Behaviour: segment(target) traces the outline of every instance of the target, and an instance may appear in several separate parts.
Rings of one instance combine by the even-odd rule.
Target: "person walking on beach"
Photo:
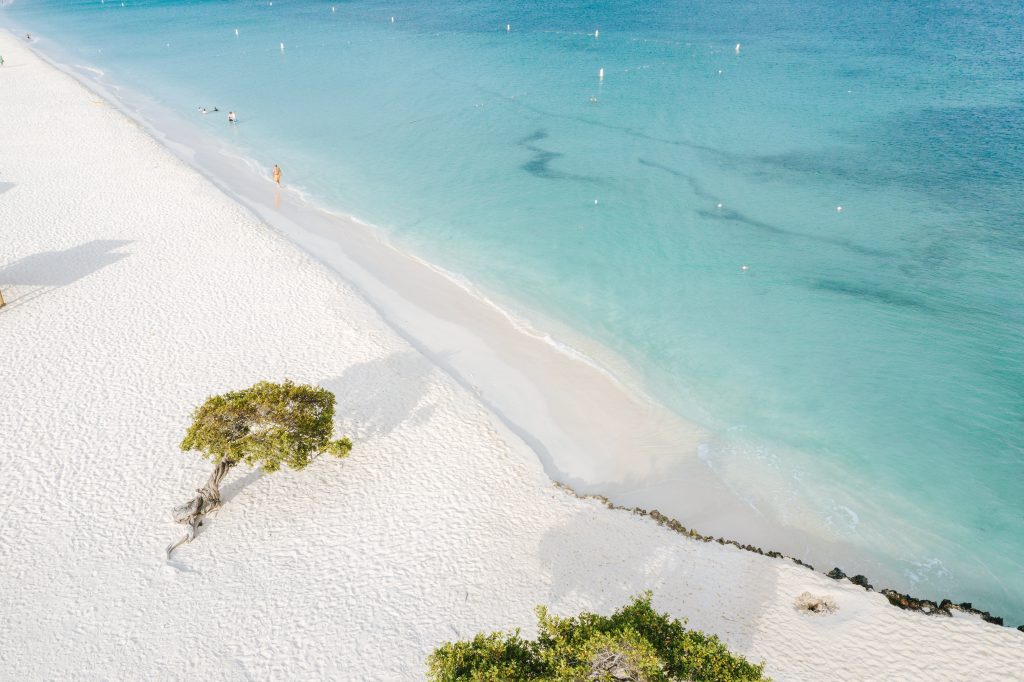
[[[273,170],[273,178],[279,187],[281,183],[281,170],[277,164],[275,164]]]

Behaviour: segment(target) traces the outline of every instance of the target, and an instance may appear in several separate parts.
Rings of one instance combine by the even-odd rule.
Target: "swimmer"
[[[281,183],[281,170],[277,164],[275,164],[273,170],[273,178],[279,187]]]
[[[236,121],[236,115],[234,111],[230,111],[228,114],[227,118],[230,123],[235,123]]]
[[[213,106],[212,112],[219,112],[219,109],[215,106],[214,108]]]

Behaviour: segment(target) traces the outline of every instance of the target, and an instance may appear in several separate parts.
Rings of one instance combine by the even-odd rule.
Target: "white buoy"
[[[742,265],[740,269],[745,272],[749,270],[749,266],[747,265]]]
[[[603,81],[604,77],[604,71],[603,67],[599,69],[599,80]]]
[[[509,32],[510,32],[511,29],[510,24],[507,24],[506,27],[506,31]]]
[[[721,209],[723,208],[723,204],[718,202],[716,207],[719,209]]]
[[[837,212],[841,212],[844,210],[843,206],[837,206],[836,209]]]
[[[236,28],[234,31],[234,32],[237,38],[239,35],[239,29]]]
[[[283,53],[285,50],[285,45],[282,41],[280,44],[280,51]]]
[[[393,23],[395,22],[395,19],[393,15],[390,19],[390,22]]]
[[[735,52],[737,55],[740,54],[741,46],[740,42],[739,44],[738,42],[735,47]]]
[[[594,36],[596,40],[599,36],[599,30],[595,30],[594,35]]]
[[[334,6],[332,6],[332,13],[336,12],[336,7]]]
[[[717,75],[721,75],[723,74],[723,70],[719,69],[717,73],[719,74]]]
[[[598,205],[599,202],[598,199],[595,199],[594,201],[594,205]]]

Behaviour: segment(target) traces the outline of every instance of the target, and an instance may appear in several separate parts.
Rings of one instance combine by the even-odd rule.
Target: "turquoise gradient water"
[[[20,0],[0,11],[0,20],[33,31],[40,41],[154,97],[230,142],[263,165],[281,164],[286,180],[319,201],[378,225],[403,246],[465,277],[514,306],[519,314],[555,318],[627,359],[653,396],[718,434],[701,455],[740,495],[786,523],[862,549],[868,577],[924,597],[955,597],[1024,623],[1024,244],[1024,10],[1019,3],[817,1],[739,2],[392,2],[237,2]],[[233,128],[223,118],[230,108],[240,116]],[[197,106],[222,110],[203,118]]]

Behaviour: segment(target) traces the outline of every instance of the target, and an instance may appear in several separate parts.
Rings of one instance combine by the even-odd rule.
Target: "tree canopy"
[[[765,680],[763,673],[764,664],[756,665],[731,652],[716,636],[688,629],[678,620],[652,610],[650,592],[608,616],[586,613],[567,618],[551,616],[544,607],[538,607],[539,634],[536,640],[524,640],[518,632],[478,634],[471,640],[444,644],[433,652],[428,660],[428,679],[432,682],[581,682],[591,680],[603,682],[741,682]]]
[[[344,458],[353,447],[349,439],[332,440],[335,395],[325,388],[294,384],[288,380],[280,384],[264,381],[245,389],[208,398],[193,414],[193,422],[181,444],[181,450],[196,450],[216,464],[224,462],[232,465],[243,462],[252,466],[260,466],[266,473],[277,471],[283,464],[295,470],[304,469],[315,455],[324,452]]]

